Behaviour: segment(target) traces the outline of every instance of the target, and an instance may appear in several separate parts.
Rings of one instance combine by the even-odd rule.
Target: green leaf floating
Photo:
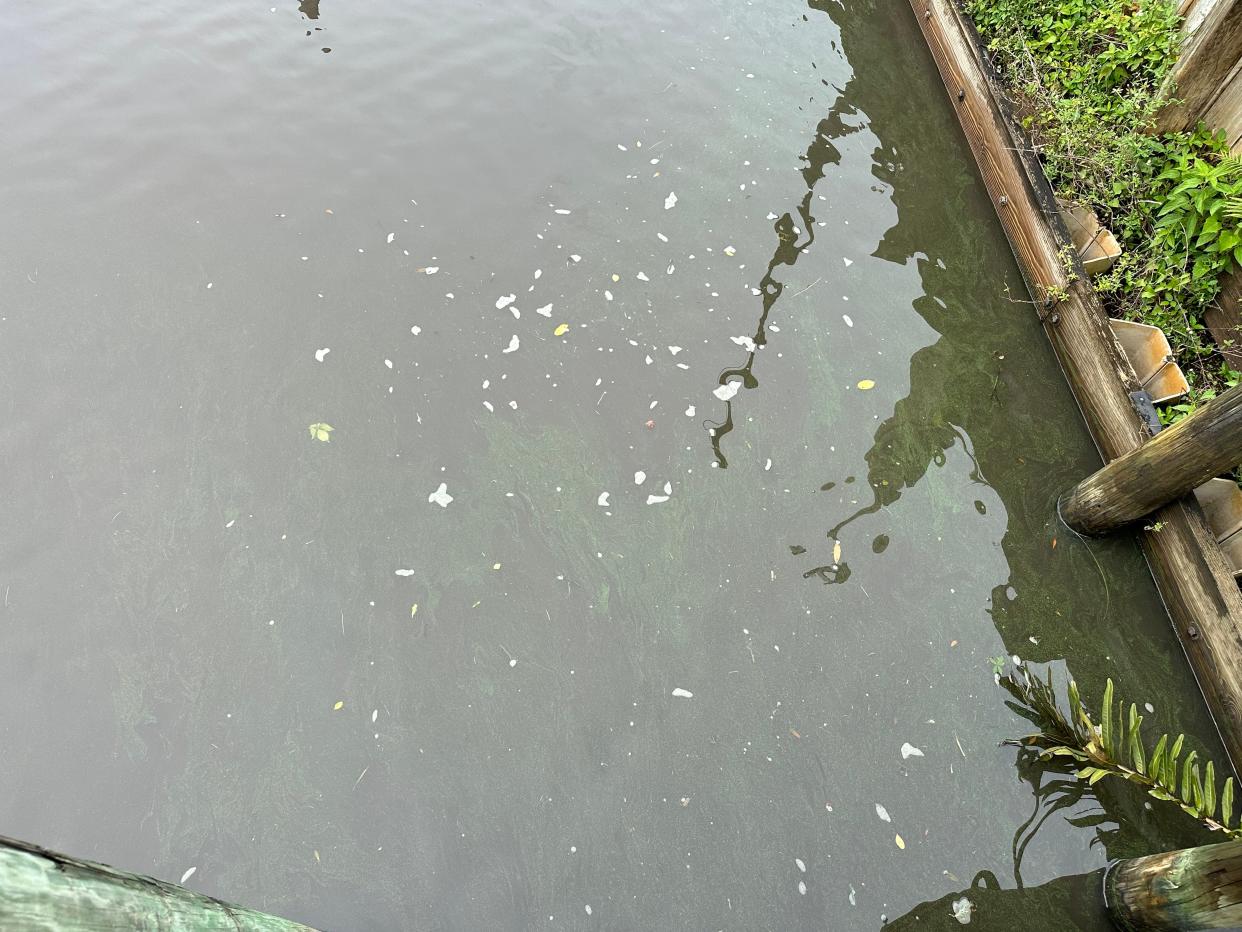
[[[1050,669],[1044,679],[1023,664],[999,678],[999,683],[1013,698],[1005,703],[1015,712],[1035,724],[1039,731],[1019,740],[1005,741],[1045,761],[1057,761],[1091,786],[1109,775],[1141,785],[1152,798],[1175,804],[1209,828],[1234,838],[1242,838],[1242,829],[1234,812],[1234,778],[1228,777],[1218,793],[1215,763],[1206,760],[1201,772],[1198,753],[1193,751],[1180,761],[1185,736],[1180,735],[1170,743],[1169,735],[1161,735],[1149,754],[1141,733],[1143,719],[1136,706],[1114,698],[1113,680],[1107,680],[1098,726],[1082,703],[1074,680],[1067,683],[1068,718],[1059,703]]]
[[[331,433],[334,429],[331,425],[324,423],[314,423],[309,425],[310,436],[314,439],[324,442],[329,442]]]

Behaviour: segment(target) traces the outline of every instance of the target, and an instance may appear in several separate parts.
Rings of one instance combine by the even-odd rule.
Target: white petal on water
[[[387,243],[390,244],[394,241],[395,237],[395,233],[389,233],[387,236]]]
[[[506,353],[511,353],[517,351],[520,346],[520,341],[518,335],[513,335],[510,339],[508,346],[501,352]]]
[[[856,891],[852,883],[850,886],[848,899],[851,906],[856,906]]]
[[[806,895],[807,889],[805,881],[800,880],[798,883],[798,891],[800,895]]]
[[[437,273],[440,269],[436,266],[430,266],[423,269],[424,274],[429,275],[433,275]]]
[[[853,261],[847,257],[843,257],[843,261],[846,267],[852,266]]]
[[[911,757],[925,757],[924,752],[906,741],[901,747],[901,754],[903,759],[907,759]]]
[[[650,281],[649,277],[645,273],[641,271],[636,274],[636,278],[641,281],[647,282]]]
[[[606,300],[610,301],[614,300],[614,297],[610,290],[605,290],[604,293]]]
[[[755,352],[757,348],[752,338],[745,336],[735,336],[730,338],[731,342],[743,347],[749,352]]]
[[[503,309],[516,300],[516,296],[514,293],[498,298],[495,305],[497,309]]]
[[[645,355],[645,365],[649,365],[653,364],[653,358],[649,355]]]
[[[671,496],[672,488],[671,481],[667,481],[664,485],[664,490],[665,494]]]
[[[454,500],[452,496],[448,494],[446,483],[441,483],[436,490],[428,496],[428,502],[437,504],[444,508]]]
[[[668,243],[669,241],[668,237],[661,233],[657,233],[657,237],[663,242]]]
[[[685,415],[688,417],[694,417],[696,414],[696,409],[694,405],[691,405],[686,408]]]
[[[736,395],[740,388],[741,384],[741,380],[733,380],[715,388],[712,392],[714,396],[723,401],[727,401],[731,399]]]
[[[582,257],[576,254],[570,254],[570,258],[575,264],[580,262]]]
[[[666,274],[672,275],[675,270],[675,264],[670,263],[666,270]]]
[[[885,822],[892,822],[891,818],[888,812],[884,806],[876,802],[875,807],[876,815]]]
[[[670,209],[677,204],[677,195],[671,191],[666,198],[664,204],[666,210]]]
[[[195,865],[186,870],[182,875],[179,882],[183,884],[194,875],[197,869]]]
[[[671,355],[675,356],[682,351],[683,348],[680,346],[669,345],[668,349]]]
[[[315,351],[315,358],[317,362],[323,362],[326,355],[330,352],[330,348],[326,347]]]
[[[682,698],[693,698],[693,693],[683,688],[677,687],[672,690],[672,696]]]
[[[376,723],[378,716],[378,709],[374,709],[372,715],[371,719],[372,723]]]
[[[670,496],[668,495],[662,495],[648,494],[646,503],[649,505],[667,502]]]
[[[606,491],[600,494],[597,500],[597,504],[602,507],[609,507],[609,500],[610,493]]]
[[[571,210],[567,209],[555,209],[555,213],[559,215],[567,215],[571,214]]]
[[[532,277],[536,280],[540,279],[542,275],[542,269],[536,269]]]
[[[806,872],[806,866],[802,859],[798,858],[795,858],[795,863],[799,870],[804,873]]]
[[[415,575],[415,570],[411,569],[395,569],[395,575],[403,577],[409,577]]]
[[[393,369],[393,362],[389,359],[384,359],[385,366],[389,369]]]
[[[842,317],[847,326],[853,328],[854,324],[850,316],[846,314],[843,314]]]
[[[549,319],[552,315],[553,303],[550,303],[542,307],[536,308],[536,313]]]
[[[510,306],[510,310],[515,319],[520,319],[521,313],[519,309],[515,306]]]
[[[770,471],[772,464],[772,458],[767,458],[765,463],[764,470],[766,471]]]
[[[735,255],[736,251],[735,247],[730,245],[724,248],[724,252],[727,256],[731,257]]]
[[[770,211],[766,218],[766,219],[770,220],[774,220],[778,219],[778,215]]]
[[[587,904],[584,906],[585,912],[588,916],[592,915],[592,908],[590,904]]]
[[[953,917],[961,924],[965,925],[970,923],[971,919],[971,914],[974,908],[974,904],[966,896],[952,902],[951,908]]]
[[[647,477],[645,471],[639,470],[634,473],[634,481],[636,485],[642,485],[645,481]]]
[[[410,332],[414,335],[419,335],[422,331],[422,327],[415,325],[410,328]]]

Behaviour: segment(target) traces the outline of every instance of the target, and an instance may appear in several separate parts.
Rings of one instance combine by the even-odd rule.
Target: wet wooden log
[[[1120,861],[1111,867],[1105,879],[1105,900],[1111,918],[1119,928],[1128,932],[1183,932],[1187,930],[1242,928],[1242,840],[1222,843]]]
[[[1159,508],[1183,496],[1212,478],[1229,472],[1242,462],[1242,386],[1235,387],[1202,405],[1184,419],[1161,432],[1141,446],[1112,461],[1062,496],[1060,504],[1061,517],[1071,528],[1085,534],[1100,535],[1147,517]]]
[[[105,865],[57,854],[27,843],[0,837],[0,930],[56,930],[60,932],[98,932],[102,930],[146,930],[164,932],[315,932],[307,926],[216,900],[174,884],[113,869]]]
[[[1224,91],[1231,75],[1242,56],[1242,0],[1210,0],[1208,13],[1183,43],[1179,56],[1167,78],[1164,93],[1173,100],[1157,114],[1157,129],[1161,132],[1192,130],[1207,113],[1220,94]]]
[[[980,50],[973,28],[953,0],[910,0],[988,191],[1025,278],[1040,319],[1105,463],[1138,448],[1150,435],[1128,394],[1139,388],[1132,369],[1112,338],[1102,306],[1082,271],[1062,259],[1066,245],[1072,260],[1073,251],[1058,215],[1056,203],[1038,159],[1005,108],[1003,91]],[[1162,530],[1141,532],[1139,540],[1184,649],[1236,771],[1242,764],[1242,598],[1230,568],[1191,495],[1164,506],[1153,517]]]

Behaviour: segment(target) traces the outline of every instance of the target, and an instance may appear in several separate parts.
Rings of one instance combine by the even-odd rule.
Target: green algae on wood
[[[171,932],[315,932],[302,924],[232,905],[167,882],[122,871],[100,864],[50,852],[37,846],[0,836],[0,927],[9,930],[56,930],[60,932],[85,932],[103,929],[156,930]]]

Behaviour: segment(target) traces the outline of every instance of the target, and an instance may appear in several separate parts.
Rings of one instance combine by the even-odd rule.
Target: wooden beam
[[[1242,270],[1235,269],[1223,276],[1220,282],[1220,291],[1214,305],[1205,312],[1204,319],[1214,340],[1220,348],[1221,354],[1233,369],[1242,371]]]
[[[1062,258],[1069,239],[1058,217],[1055,200],[1037,158],[1006,111],[1002,89],[980,50],[975,31],[953,0],[910,0],[997,212],[1024,275],[1042,323],[1103,459],[1108,461],[1138,448],[1150,435],[1128,395],[1139,388],[1133,372],[1111,336],[1104,311],[1081,269]],[[1187,497],[1163,507],[1154,515],[1162,530],[1141,532],[1139,539],[1172,621],[1236,771],[1242,763],[1242,594],[1194,499]]]
[[[1185,38],[1178,58],[1167,78],[1164,93],[1173,100],[1157,114],[1157,130],[1161,132],[1184,131],[1192,129],[1206,114],[1242,57],[1242,0],[1214,0],[1212,7],[1193,31]]]
[[[1235,841],[1119,861],[1109,869],[1105,882],[1105,900],[1110,916],[1118,927],[1126,932],[1180,932],[1184,930],[1242,928],[1242,841]]]
[[[104,865],[57,854],[27,843],[0,837],[0,930],[56,930],[60,932],[97,932],[101,930],[145,930],[165,932],[315,932],[305,925],[229,904],[157,879],[123,872]]]
[[[1059,504],[1062,519],[1080,534],[1104,534],[1146,517],[1164,505],[1188,494],[1209,479],[1230,472],[1242,462],[1242,386],[1237,386],[1214,398],[1137,449],[1115,459],[1063,495]]]

